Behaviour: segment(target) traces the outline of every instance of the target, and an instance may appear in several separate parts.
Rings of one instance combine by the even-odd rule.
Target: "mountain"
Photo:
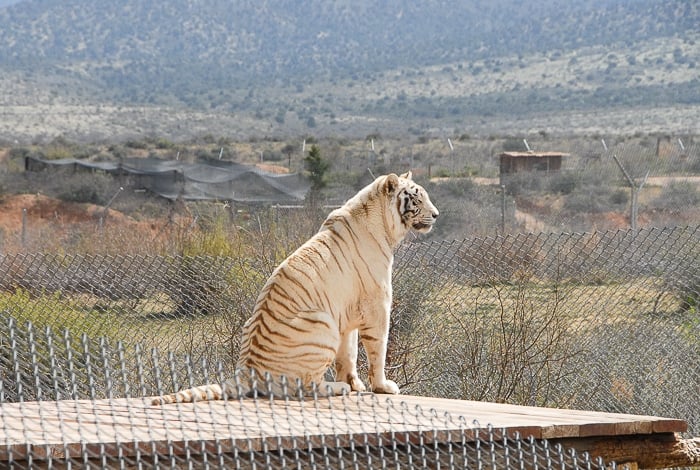
[[[353,0],[121,0],[24,0],[0,9],[0,74],[29,73],[56,96],[75,96],[103,102],[179,105],[202,109],[215,107],[230,111],[253,110],[283,118],[290,101],[270,110],[255,93],[265,90],[265,95],[274,97],[279,90],[298,92],[319,83],[349,86],[360,81],[385,82],[398,73],[417,73],[414,82],[422,82],[426,70],[485,72],[502,71],[513,57],[519,68],[527,69],[531,57],[544,54],[553,59],[576,56],[578,51],[605,48],[635,57],[649,44],[672,39],[683,66],[694,65],[698,45],[677,42],[697,38],[700,15],[699,2],[684,0],[585,0],[573,3],[567,0],[426,0],[421,2]],[[429,113],[445,104],[432,99],[441,92],[427,85],[418,97],[432,101],[421,105]],[[363,103],[366,112],[394,111],[380,103]],[[634,104],[637,93],[617,94],[618,104]],[[474,101],[455,106],[454,114],[461,114],[460,108],[483,106]],[[403,98],[403,107],[417,108],[411,93]],[[335,116],[343,108],[329,103],[326,107]],[[511,93],[487,98],[509,101]],[[571,100],[587,100],[575,93]],[[335,94],[327,101],[344,100]],[[623,59],[626,65],[635,58]]]

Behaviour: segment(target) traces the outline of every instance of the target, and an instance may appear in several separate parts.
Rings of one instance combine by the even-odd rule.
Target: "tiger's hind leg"
[[[352,391],[358,391],[362,392],[366,390],[366,386],[359,378],[357,369],[358,347],[358,330],[356,329],[341,336],[339,347],[335,360],[336,375],[337,379],[348,384]]]

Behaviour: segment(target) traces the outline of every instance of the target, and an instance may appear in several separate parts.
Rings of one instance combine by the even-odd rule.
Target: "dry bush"
[[[483,287],[478,299],[470,311],[457,312],[451,309],[447,313],[450,323],[454,328],[450,343],[455,355],[455,366],[460,386],[460,398],[534,405],[562,404],[556,394],[560,382],[577,352],[568,348],[568,320],[561,314],[559,290],[554,285],[545,301],[522,279],[511,286],[495,284]]]
[[[425,291],[426,295],[419,299],[398,297],[395,302],[398,307],[410,302],[411,308],[398,311],[397,327],[392,331],[391,366],[397,371],[394,376],[400,378],[411,393],[454,398],[536,405],[565,405],[570,397],[560,395],[560,383],[570,371],[579,351],[572,349],[569,342],[570,320],[560,309],[560,293],[556,285],[547,289],[533,288],[528,277],[521,277],[504,284],[500,280],[465,289],[472,291],[472,297],[461,302],[438,303],[439,293]]]

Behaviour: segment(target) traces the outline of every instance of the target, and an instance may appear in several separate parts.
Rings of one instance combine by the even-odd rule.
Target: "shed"
[[[561,169],[563,157],[570,155],[568,153],[558,152],[536,152],[530,151],[526,152],[512,151],[500,153],[500,173],[501,175],[532,171],[557,171]]]

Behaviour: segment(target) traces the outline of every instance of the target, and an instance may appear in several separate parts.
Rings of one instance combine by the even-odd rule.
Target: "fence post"
[[[26,246],[26,237],[27,215],[27,209],[23,207],[22,212],[22,218],[21,239],[21,244],[24,249]]]
[[[506,187],[505,185],[501,185],[501,233],[505,235],[505,223],[506,215],[505,217],[506,209]]]
[[[100,217],[99,222],[99,226],[100,232],[101,232],[103,228],[104,222],[108,214],[109,208],[116,198],[124,189],[123,187],[119,187],[118,189],[113,195],[104,208]]]
[[[638,195],[647,180],[650,172],[648,170],[641,183],[638,186],[635,181],[626,170],[615,154],[611,156],[629,183],[631,190],[630,224],[631,231],[636,232],[637,228],[638,200]]]

